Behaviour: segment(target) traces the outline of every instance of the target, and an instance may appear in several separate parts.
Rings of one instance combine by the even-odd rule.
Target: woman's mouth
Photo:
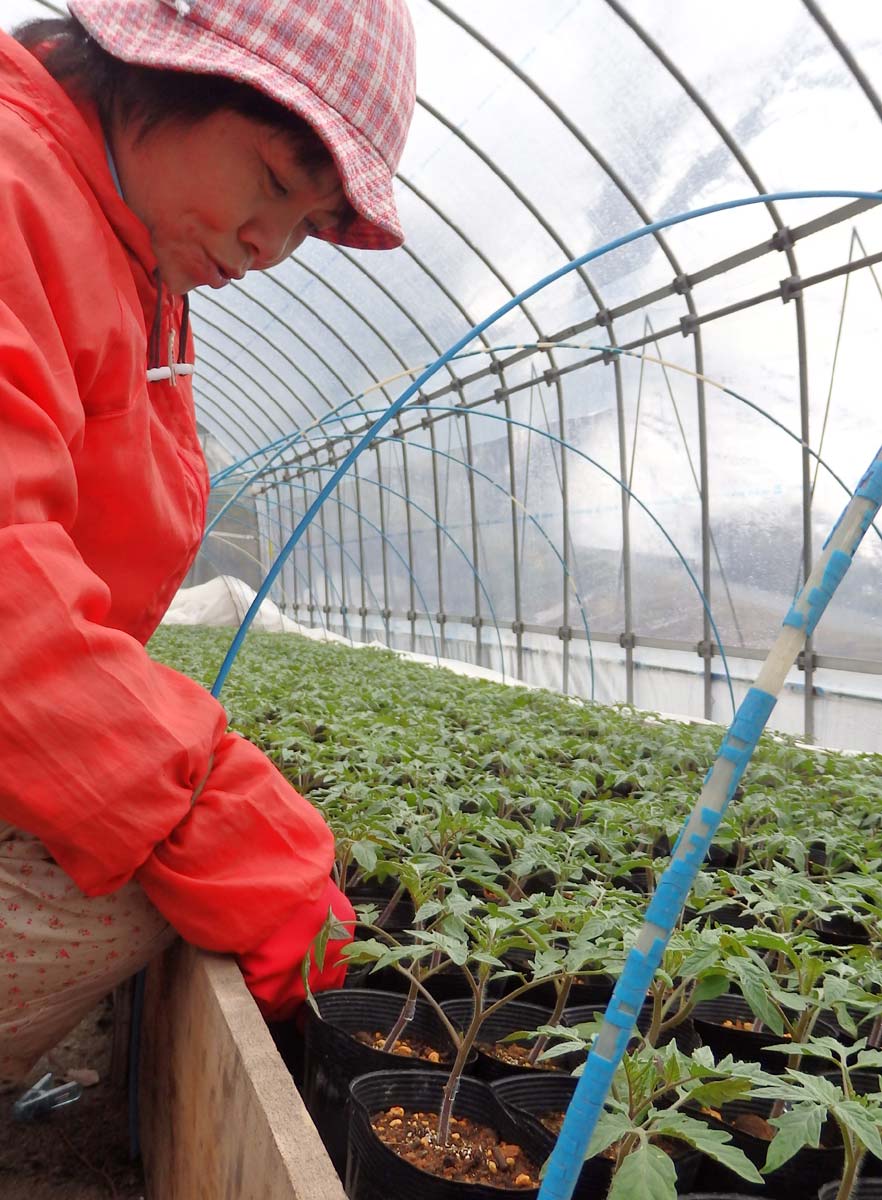
[[[228,285],[232,277],[232,273],[228,271],[213,259],[209,259],[211,271],[210,275],[206,282],[212,289],[219,289]]]

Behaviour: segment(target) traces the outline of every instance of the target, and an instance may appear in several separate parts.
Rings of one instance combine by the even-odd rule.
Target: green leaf
[[[652,1134],[669,1136],[686,1142],[745,1179],[754,1183],[763,1183],[762,1178],[754,1165],[739,1148],[731,1144],[731,1133],[713,1128],[700,1121],[681,1112],[674,1111],[660,1116],[653,1124]]]
[[[706,1000],[714,999],[727,992],[729,985],[729,980],[727,976],[722,974],[709,974],[699,981],[692,996],[696,1004]]]
[[[691,1057],[697,1065],[715,1070],[715,1065],[713,1052],[709,1046],[700,1046],[692,1052]]]
[[[362,940],[358,939],[346,946],[343,951],[343,955],[350,964],[359,964],[377,961],[387,953],[389,948],[387,944],[381,942],[376,938]]]
[[[792,1053],[830,1059],[838,1060],[848,1057],[849,1049],[833,1037],[825,1036],[815,1036],[805,1043],[793,1043],[790,1048]]]
[[[607,1200],[676,1200],[676,1174],[674,1165],[668,1155],[657,1146],[643,1144],[625,1158],[621,1166],[614,1176]]]
[[[633,1129],[632,1123],[627,1114],[614,1112],[604,1109],[600,1114],[585,1156],[586,1160],[595,1157],[620,1140]]]
[[[769,985],[771,977],[767,970],[762,970],[749,960],[731,959],[730,966],[737,978],[743,995],[754,1014],[779,1037],[785,1032],[781,1015],[769,1000]]]
[[[765,1163],[762,1169],[763,1174],[768,1174],[777,1169],[805,1146],[819,1148],[821,1128],[826,1114],[823,1106],[812,1104],[800,1104],[791,1111],[771,1119],[770,1123],[776,1126],[778,1131],[769,1146]]]
[[[708,1106],[718,1106],[744,1095],[751,1091],[751,1081],[745,1077],[734,1077],[711,1081],[703,1084],[689,1092],[689,1099],[701,1105]]]
[[[321,971],[324,966],[325,955],[332,928],[338,924],[333,909],[329,907],[329,911],[322,926],[312,944],[316,963]]]
[[[857,1057],[855,1065],[858,1067],[878,1067],[882,1066],[882,1050],[874,1049],[861,1050]]]
[[[445,906],[438,901],[430,900],[421,905],[414,915],[414,922],[425,922],[445,910]]]
[[[438,948],[455,964],[461,966],[465,964],[469,957],[469,949],[465,941],[458,941],[436,932],[430,932],[417,931],[416,935],[422,940]]]
[[[356,861],[363,870],[369,874],[373,872],[377,865],[377,850],[374,843],[366,840],[351,842],[351,852]]]
[[[321,1017],[320,1011],[309,984],[309,978],[311,966],[311,957],[308,950],[301,962],[301,978],[307,1003],[313,1010],[317,1016]]]
[[[856,1100],[846,1100],[832,1106],[832,1114],[839,1124],[847,1128],[861,1144],[877,1158],[882,1159],[882,1141],[879,1130],[879,1123],[882,1113],[877,1107],[871,1112]]]
[[[839,1101],[844,1097],[841,1087],[830,1079],[820,1075],[810,1075],[804,1072],[791,1069],[788,1069],[787,1074],[788,1078],[797,1082],[809,1098],[829,1106]]]

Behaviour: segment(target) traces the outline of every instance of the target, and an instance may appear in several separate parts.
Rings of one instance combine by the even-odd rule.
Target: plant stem
[[[849,1200],[857,1179],[858,1169],[863,1158],[864,1151],[855,1146],[853,1140],[845,1129],[840,1126],[843,1137],[845,1156],[843,1172],[835,1200]]]
[[[619,1170],[624,1160],[634,1149],[636,1144],[640,1143],[641,1139],[638,1133],[626,1134],[620,1141],[613,1174]]]
[[[403,896],[405,888],[400,884],[377,919],[376,925],[383,929],[386,922]]]
[[[418,981],[412,978],[409,991],[401,1011],[387,1038],[382,1047],[383,1052],[390,1053],[406,1025],[412,1020],[415,1014],[418,991]]]
[[[548,1023],[553,1026],[559,1024],[573,983],[573,976],[566,976],[558,990],[555,1006]],[[548,1035],[542,1035],[535,1040],[526,1061],[527,1067],[534,1067],[539,1056],[544,1050],[548,1041]]]
[[[650,1026],[645,1037],[647,1045],[655,1047],[660,1032],[662,1021],[662,1012],[664,992],[664,985],[654,983],[650,989],[652,997],[652,1016]]]
[[[469,1027],[463,1036],[456,1058],[444,1089],[440,1108],[437,1135],[437,1143],[442,1146],[448,1144],[453,1105],[459,1086],[459,1082],[481,1025],[487,1014],[483,1009],[484,983],[483,978],[478,985],[472,1017]]]

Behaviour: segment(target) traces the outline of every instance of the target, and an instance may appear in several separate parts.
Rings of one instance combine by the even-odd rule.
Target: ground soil
[[[560,1133],[565,1116],[565,1111],[553,1111],[540,1114],[539,1118],[542,1124],[552,1132],[556,1136]]]
[[[538,1060],[532,1064],[528,1061],[531,1050],[530,1045],[524,1045],[501,1043],[487,1043],[477,1042],[477,1048],[486,1055],[508,1065],[543,1071],[556,1071],[560,1069],[560,1065],[552,1060]]]
[[[145,1200],[146,1192],[141,1168],[130,1161],[125,1090],[110,1083],[111,1021],[110,1000],[101,1005],[53,1052],[51,1063],[43,1059],[24,1085],[0,1096],[0,1197],[4,1200]],[[58,1077],[67,1069],[86,1069],[98,1072],[99,1082],[85,1089],[80,1100],[38,1120],[23,1124],[12,1119],[12,1104],[28,1084],[50,1070]]]
[[[436,1113],[408,1112],[396,1106],[373,1116],[372,1125],[380,1140],[401,1157],[415,1166],[444,1178],[460,1182],[479,1183],[504,1189],[519,1190],[538,1187],[540,1165],[530,1159],[518,1145],[504,1142],[491,1127],[475,1123],[466,1118],[451,1118],[449,1143],[445,1146],[438,1145],[436,1138],[438,1117]]]
[[[418,1058],[433,1063],[450,1062],[450,1054],[444,1055],[434,1046],[414,1037],[400,1037],[390,1053],[401,1057]],[[352,1034],[355,1040],[373,1049],[382,1050],[385,1044],[388,1035],[380,1031],[364,1031]]]

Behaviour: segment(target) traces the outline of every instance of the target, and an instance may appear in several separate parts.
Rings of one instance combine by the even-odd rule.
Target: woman
[[[312,962],[312,989],[339,985],[352,908],[330,880],[333,838],[321,818],[252,744],[227,731],[223,707],[192,681],[153,662],[143,649],[196,554],[203,529],[208,479],[195,427],[190,378],[193,356],[185,293],[282,262],[307,235],[362,248],[390,248],[402,242],[391,186],[414,106],[413,35],[404,0],[190,0],[70,0],[71,19],[37,22],[0,41],[0,520],[0,1015],[0,1079],[17,1080],[113,986],[140,967],[177,932],[201,948],[237,954],[247,983],[267,1017],[288,1016],[302,998],[301,962],[330,913],[337,918],[323,968]]]

